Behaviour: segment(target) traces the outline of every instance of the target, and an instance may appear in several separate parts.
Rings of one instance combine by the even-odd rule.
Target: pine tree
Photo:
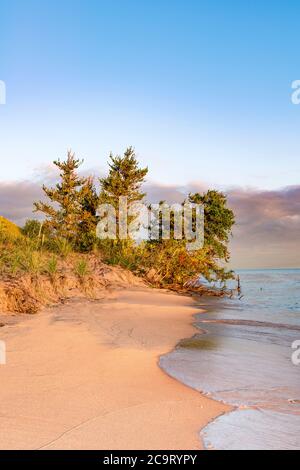
[[[34,203],[34,210],[42,212],[46,215],[45,227],[52,235],[62,237],[75,244],[78,243],[84,232],[95,228],[96,222],[95,215],[96,211],[95,207],[99,203],[91,178],[79,177],[77,171],[83,162],[82,160],[76,159],[73,153],[69,150],[66,161],[57,160],[52,163],[60,170],[60,182],[53,188],[42,187],[45,194],[51,202],[47,203],[41,201]]]
[[[97,215],[97,211],[99,203],[99,197],[96,191],[93,178],[91,177],[87,177],[84,182],[80,190],[79,198],[81,207],[80,222],[79,220],[78,232],[79,230],[77,243],[81,251],[87,251],[91,249],[96,241],[96,228],[98,219]]]
[[[203,194],[196,193],[189,195],[189,202],[193,203],[202,204],[204,208],[204,222],[205,226],[204,231],[204,235],[205,247],[207,247],[212,258],[222,260],[229,261],[230,254],[228,248],[229,237],[231,233],[232,228],[235,223],[235,217],[233,212],[227,205],[227,196],[221,192],[214,190],[210,190]]]
[[[148,168],[140,168],[133,147],[128,147],[123,156],[114,156],[110,153],[109,172],[108,176],[99,180],[101,190],[99,199],[101,204],[109,204],[113,206],[116,211],[117,219],[117,237],[118,239],[119,227],[119,222],[118,218],[119,204],[120,197],[127,197],[128,208],[135,203],[140,202],[144,199],[145,193],[141,192],[141,186],[148,172]],[[128,223],[131,223],[136,217],[132,216],[128,218]]]

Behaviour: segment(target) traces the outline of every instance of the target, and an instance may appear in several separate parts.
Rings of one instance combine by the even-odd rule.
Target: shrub
[[[24,235],[31,239],[37,239],[41,233],[42,225],[38,220],[34,219],[28,219],[22,229],[23,236]]]

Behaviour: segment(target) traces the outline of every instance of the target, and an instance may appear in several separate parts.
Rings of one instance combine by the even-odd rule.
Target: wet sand
[[[147,288],[138,288],[127,290],[115,290],[105,294],[102,300],[94,302],[80,299],[46,310],[35,316],[23,318],[16,324],[8,324],[0,329],[0,339],[6,341],[7,353],[7,364],[0,367],[0,449],[148,449],[200,449],[199,431],[209,422],[230,408],[208,398],[165,374],[158,366],[160,356],[171,350],[181,338],[192,336],[195,332],[193,314],[200,312],[191,298]]]

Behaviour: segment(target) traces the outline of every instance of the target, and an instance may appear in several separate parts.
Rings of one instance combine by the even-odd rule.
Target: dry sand
[[[105,292],[102,300],[95,302],[78,299],[61,306],[45,310],[39,314],[0,329],[0,339],[6,341],[7,351],[7,364],[0,367],[0,449],[150,449],[198,449],[202,447],[199,437],[199,430],[211,420],[228,409],[223,405],[203,396],[166,375],[158,366],[159,356],[170,351],[181,338],[195,334],[192,314],[199,312],[191,298],[146,288]]]

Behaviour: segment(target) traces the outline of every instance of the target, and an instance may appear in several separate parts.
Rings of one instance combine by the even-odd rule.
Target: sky
[[[0,105],[0,149],[1,161],[0,194],[0,213],[7,214],[9,206],[17,222],[29,214],[30,199],[38,183],[42,181],[52,160],[65,155],[68,148],[72,148],[78,157],[85,158],[83,170],[92,169],[100,174],[106,171],[106,163],[109,152],[122,153],[127,146],[134,145],[141,164],[149,166],[148,184],[154,194],[179,192],[193,188],[212,187],[226,191],[239,216],[233,247],[234,264],[241,266],[300,266],[300,257],[292,254],[299,240],[295,239],[294,226],[298,224],[300,194],[298,190],[300,171],[300,107],[291,102],[292,82],[300,78],[300,57],[298,53],[300,3],[292,0],[263,2],[176,0],[50,0],[0,0],[0,79],[6,84],[6,105]],[[247,253],[246,240],[251,240],[254,255]],[[23,200],[17,197],[16,191],[26,188]],[[291,219],[293,223],[293,236],[288,232]],[[247,227],[247,237],[241,234],[241,227]],[[274,246],[265,246],[275,236]],[[293,213],[286,204],[286,200],[292,203]]]

